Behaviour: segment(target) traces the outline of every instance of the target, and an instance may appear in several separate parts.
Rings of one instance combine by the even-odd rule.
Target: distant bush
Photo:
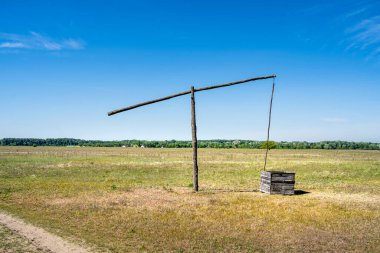
[[[78,146],[101,147],[141,147],[143,146],[147,148],[188,148],[192,147],[191,141],[180,141],[176,140],[156,141],[134,140],[108,141],[92,140],[85,140],[68,138],[46,139],[24,138],[5,138],[0,140],[0,146]],[[269,141],[269,149],[350,149],[373,150],[380,150],[380,143],[360,142],[334,141],[310,142],[279,142]],[[266,149],[266,141],[242,140],[198,140],[198,148],[235,148],[258,149]]]
[[[262,149],[267,149],[268,146],[270,148],[268,149],[273,149],[277,148],[277,144],[273,141],[270,141],[266,142],[266,141],[262,143],[261,146]]]

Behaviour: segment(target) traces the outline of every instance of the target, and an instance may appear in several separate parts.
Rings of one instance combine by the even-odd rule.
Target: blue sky
[[[380,142],[380,3],[376,1],[154,1],[84,1],[33,1],[1,0],[0,5],[0,137],[24,137],[47,138],[66,137],[109,140],[132,139],[190,139],[190,97],[186,96],[109,117],[105,114],[111,110],[189,89],[191,85],[198,87],[228,82],[262,75],[277,74],[276,89],[273,107],[272,140],[343,140]],[[265,139],[271,81],[267,80],[223,89],[196,93],[198,133],[199,139]]]

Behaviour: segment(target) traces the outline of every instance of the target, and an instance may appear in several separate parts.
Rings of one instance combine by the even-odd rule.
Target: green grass
[[[294,196],[280,196],[266,195],[258,192],[260,171],[263,165],[263,150],[223,149],[199,149],[199,165],[200,193],[192,193],[192,162],[190,149],[158,149],[6,147],[0,147],[0,209],[14,214],[59,235],[82,241],[101,250],[116,252],[295,252],[305,251],[380,252],[380,151],[274,150],[270,153],[268,169],[296,171],[296,188],[310,193]]]

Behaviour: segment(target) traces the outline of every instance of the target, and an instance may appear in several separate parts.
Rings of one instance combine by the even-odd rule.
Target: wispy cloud
[[[66,49],[70,49],[74,50],[83,49],[85,45],[82,40],[74,39],[71,38],[60,40],[53,39],[47,36],[31,31],[29,34],[25,35],[18,34],[0,33],[0,48],[17,49],[32,49],[53,51],[57,51]]]
[[[330,123],[345,123],[346,121],[346,119],[342,118],[323,118],[321,119],[323,122]]]
[[[331,2],[329,3],[320,3],[314,4],[304,8],[298,9],[300,10],[295,10],[296,13],[301,13],[311,15],[319,14],[324,12],[335,7],[336,5],[336,3]]]
[[[368,19],[366,19],[357,24],[353,27],[347,30],[349,31],[346,32],[353,34],[353,38],[354,38],[356,43],[358,44],[362,44],[361,47],[363,48],[367,47],[372,44],[380,42],[380,16],[375,16]]]
[[[326,22],[326,24],[319,24],[322,25],[328,25],[325,27],[327,32],[331,31],[335,32],[332,38],[340,36],[339,44],[342,46],[345,52],[352,52],[356,54],[363,55],[364,59],[368,60],[380,57],[380,16],[378,11],[380,6],[379,0],[348,0],[344,2],[344,4],[339,1],[332,1],[324,3],[319,3],[300,10],[298,13],[307,15],[316,18],[321,16],[334,15],[333,18],[327,18],[320,23]],[[316,37],[313,33],[310,36]]]
[[[2,42],[4,43],[0,43],[0,48],[26,48],[26,47],[23,43],[19,42]]]
[[[350,43],[346,48],[346,50],[356,49],[363,50],[368,50],[370,55],[374,56],[380,52],[380,16],[374,16],[369,18],[368,18],[361,21],[350,28],[346,30],[346,34],[348,34]]]
[[[352,12],[347,13],[343,16],[345,20],[346,19],[351,18],[359,15],[362,14],[367,11],[370,7],[368,6],[355,10],[351,11]]]

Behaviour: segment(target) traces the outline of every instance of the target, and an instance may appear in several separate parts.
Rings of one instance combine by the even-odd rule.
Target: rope
[[[272,105],[274,92],[275,86],[275,78],[273,78],[272,90],[270,102],[269,115],[268,125],[267,130],[266,150],[265,159],[264,167],[264,171],[266,171],[267,159],[268,154],[269,150],[269,146],[270,130],[271,123]]]

